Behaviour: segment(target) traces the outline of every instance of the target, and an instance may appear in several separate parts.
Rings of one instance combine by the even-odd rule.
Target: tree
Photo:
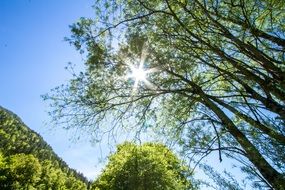
[[[214,151],[218,151],[220,161],[223,155],[238,158],[242,163],[250,161],[253,173],[272,189],[285,189],[284,173],[285,169],[285,131],[284,127],[285,115],[285,62],[285,30],[283,22],[285,14],[285,3],[280,1],[251,0],[247,1],[241,0],[204,1],[200,0],[175,0],[137,1],[119,0],[107,1],[101,0],[95,4],[96,20],[84,18],[70,27],[74,34],[68,39],[86,58],[86,71],[74,76],[69,84],[55,89],[53,93],[44,97],[53,101],[51,114],[56,123],[67,122],[69,127],[86,127],[93,128],[98,138],[106,131],[127,125],[140,127],[137,131],[147,128],[153,129],[169,138],[178,140],[183,148],[186,155],[190,152],[203,158]],[[139,78],[138,70],[144,72]]]
[[[210,177],[210,179],[213,179],[215,184],[219,185],[218,186],[213,188],[219,190],[228,189],[235,190],[239,190],[246,189],[241,187],[240,187],[239,183],[235,180],[233,176],[232,176],[228,173],[224,171],[223,175],[222,175],[214,170],[213,169],[211,166],[205,165],[202,167],[206,174],[206,175]]]
[[[179,159],[167,148],[164,145],[152,143],[148,143],[141,145],[137,145],[133,143],[126,142],[118,146],[116,152],[109,157],[109,162],[103,172],[93,184],[91,189],[106,190],[142,190],[179,189],[194,189],[186,179],[190,176],[185,166],[184,167]]]
[[[41,179],[37,186],[38,189],[44,189],[42,190],[53,189],[68,189],[66,188],[65,188],[65,184],[67,177],[65,173],[58,167],[53,164],[50,160],[46,160],[42,162],[42,173],[40,179]]]
[[[16,154],[6,158],[2,164],[3,167],[0,168],[0,185],[1,189],[35,189],[36,183],[40,180],[41,170],[41,166],[38,159],[31,155],[20,154]]]

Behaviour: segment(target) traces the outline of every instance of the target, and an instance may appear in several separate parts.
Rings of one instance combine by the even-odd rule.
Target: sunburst
[[[155,72],[155,69],[146,69],[145,66],[146,54],[144,53],[142,53],[140,60],[131,61],[127,61],[127,64],[130,70],[130,73],[125,77],[128,79],[133,79],[134,81],[133,90],[133,94],[136,93],[137,90],[140,84],[144,85],[148,88],[153,90],[154,86],[147,78],[149,73]]]

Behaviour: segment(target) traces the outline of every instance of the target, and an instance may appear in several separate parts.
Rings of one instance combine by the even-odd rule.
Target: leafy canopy
[[[94,137],[99,140],[108,131],[113,133],[120,129],[128,129],[134,131],[153,130],[167,139],[179,142],[184,151],[196,164],[212,152],[218,151],[220,162],[225,155],[242,163],[242,169],[254,177],[258,183],[269,188],[285,189],[284,173],[285,169],[285,131],[284,127],[285,113],[285,66],[284,62],[285,34],[284,22],[285,6],[284,1],[248,0],[250,1],[214,0],[203,1],[199,0],[165,0],[143,1],[115,0],[111,1],[97,0],[94,6],[95,19],[83,18],[71,26],[72,36],[68,39],[86,58],[86,70],[76,76],[67,84],[53,90],[46,98],[52,101],[51,115],[56,123],[66,123],[69,128],[74,127],[94,132]],[[142,66],[145,72],[146,80],[136,80],[136,78],[126,78],[133,69]]]
[[[167,148],[164,145],[152,143],[148,143],[141,145],[127,142],[117,146],[117,150],[114,154],[110,155],[108,164],[99,177],[93,184],[92,188],[96,190],[159,190],[163,189],[168,190],[194,189],[188,180],[190,176],[188,170],[174,154]]]

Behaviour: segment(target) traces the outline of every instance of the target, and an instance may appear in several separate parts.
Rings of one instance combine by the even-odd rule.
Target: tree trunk
[[[265,134],[266,134],[280,143],[284,145],[285,145],[285,136],[268,127],[246,115],[240,112],[236,109],[228,104],[217,98],[213,96],[209,96],[210,100],[211,99],[222,106],[227,109],[233,113],[237,116],[241,118],[252,126],[260,130]]]
[[[204,94],[202,94],[202,98],[203,98],[202,102],[217,115],[231,135],[238,141],[241,146],[245,151],[247,155],[247,157],[254,165],[265,179],[271,184],[274,189],[279,190],[284,190],[285,188],[285,180],[283,175],[281,174],[276,170],[267,162],[256,148],[248,139],[235,125],[225,113]]]

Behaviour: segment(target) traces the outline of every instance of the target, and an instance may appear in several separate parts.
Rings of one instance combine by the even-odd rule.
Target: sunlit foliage
[[[194,188],[189,181],[190,177],[189,172],[185,166],[181,162],[170,150],[161,144],[149,143],[141,145],[136,145],[133,143],[125,143],[118,146],[116,152],[109,156],[109,162],[103,172],[93,184],[92,189],[99,190],[162,190],[160,189],[169,190],[179,190],[194,189]]]
[[[72,190],[87,190],[88,181],[82,176],[84,175],[78,173],[74,170],[69,168],[66,163],[61,160],[53,151],[49,145],[40,136],[23,124],[21,120],[15,115],[4,108],[0,107],[0,189],[7,190],[49,190],[53,189]]]
[[[70,128],[74,127],[93,132],[93,137],[99,140],[107,132],[112,135],[119,129],[128,129],[133,132],[152,130],[162,135],[165,139],[177,142],[183,149],[183,153],[196,164],[213,152],[218,151],[220,161],[226,156],[239,161],[242,165],[241,170],[250,175],[250,182],[256,182],[267,188],[285,189],[285,146],[284,126],[285,114],[285,49],[285,30],[284,26],[285,10],[285,1],[246,0],[206,0],[165,0],[143,1],[115,0],[111,1],[97,0],[94,6],[95,15],[94,19],[82,18],[71,26],[72,36],[67,40],[77,48],[86,59],[84,72],[78,74],[67,84],[55,89],[44,98],[51,100],[52,106],[51,115],[56,123],[65,123]],[[144,68],[156,70],[145,77],[150,84],[140,83],[136,89],[136,94],[132,91],[136,80],[124,78],[129,72],[129,62],[134,63],[143,59]]]

